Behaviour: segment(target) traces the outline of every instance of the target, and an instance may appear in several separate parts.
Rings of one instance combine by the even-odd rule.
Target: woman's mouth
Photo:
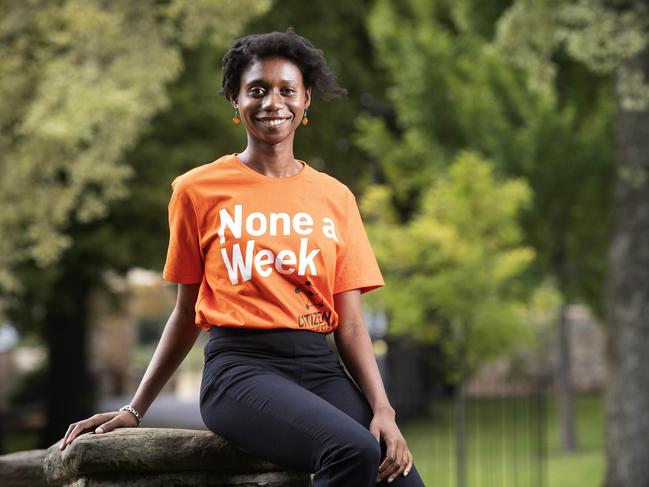
[[[265,118],[263,119],[257,119],[264,125],[270,127],[278,127],[282,125],[286,120],[289,120],[286,118]]]

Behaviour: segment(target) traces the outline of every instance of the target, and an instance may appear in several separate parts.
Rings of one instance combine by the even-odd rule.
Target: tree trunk
[[[614,226],[607,258],[607,270],[604,299],[606,319],[609,330],[607,353],[609,372],[606,395],[607,413],[607,487],[647,487],[649,482],[649,365],[647,361],[649,346],[649,109],[626,111],[621,107],[618,94],[617,125],[617,172],[614,205]],[[645,49],[641,54],[620,63],[619,68],[640,69],[644,74],[645,83],[649,81],[649,49]]]
[[[88,371],[86,327],[86,309],[89,285],[84,278],[84,271],[73,264],[74,259],[65,259],[61,266],[63,272],[56,282],[46,308],[45,331],[49,354],[48,361],[49,375],[46,405],[47,423],[42,433],[41,448],[48,447],[63,437],[68,427],[72,423],[86,418],[93,413],[94,392]]]
[[[562,439],[562,447],[564,452],[571,453],[576,450],[576,440],[574,416],[574,409],[573,392],[571,368],[571,339],[569,323],[567,315],[567,305],[563,302],[560,306],[559,317],[559,355],[557,377],[558,394],[560,409],[560,416]]]

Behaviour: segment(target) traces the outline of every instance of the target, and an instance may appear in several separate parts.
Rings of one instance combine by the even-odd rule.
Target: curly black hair
[[[237,39],[222,60],[222,71],[223,75],[222,86],[218,93],[225,96],[229,100],[233,99],[238,95],[241,76],[244,70],[257,59],[278,55],[289,59],[296,63],[303,76],[305,87],[310,87],[325,100],[345,95],[348,91],[339,85],[326,63],[322,50],[318,49],[305,37],[298,35],[291,26],[285,33],[276,31],[268,33],[250,35]]]

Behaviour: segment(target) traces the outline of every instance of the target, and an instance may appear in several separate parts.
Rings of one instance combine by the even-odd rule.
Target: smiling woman
[[[282,57],[275,56],[256,60],[242,74],[239,92],[231,100],[233,107],[239,110],[241,118],[247,130],[249,151],[241,154],[240,159],[249,164],[251,163],[250,151],[254,150],[253,145],[267,144],[281,150],[283,145],[292,147],[295,131],[302,120],[311,100],[311,87],[305,87],[302,74],[298,66]]]
[[[285,33],[274,32],[267,34],[253,35],[237,40],[223,59],[223,82],[221,92],[230,102],[243,121],[247,131],[248,147],[238,158],[258,172],[274,177],[291,176],[303,168],[296,160],[291,164],[295,132],[300,123],[307,125],[306,114],[314,92],[325,100],[346,94],[346,90],[340,87],[325,62],[322,51],[314,47],[308,40],[290,29]],[[287,154],[281,157],[284,162],[267,164],[250,154],[259,151]]]
[[[393,485],[397,487],[419,487],[423,485],[384,389],[362,314],[361,294],[385,285],[352,192],[341,182],[294,157],[293,144],[298,127],[307,123],[306,113],[314,95],[329,98],[344,94],[325,62],[322,51],[292,30],[253,35],[238,39],[223,59],[223,94],[235,109],[234,123],[243,122],[248,138],[244,152],[226,155],[174,178],[169,206],[170,237],[163,277],[179,284],[177,304],[132,402],[117,412],[105,413],[71,425],[60,448],[85,431],[106,432],[119,427],[135,426],[194,343],[201,328],[210,333],[200,393],[200,410],[207,428],[249,452],[282,466],[314,473],[313,487]],[[350,378],[328,345],[326,335],[332,332]]]

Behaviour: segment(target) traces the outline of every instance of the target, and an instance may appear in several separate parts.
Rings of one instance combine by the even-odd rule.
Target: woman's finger
[[[379,481],[383,479],[383,475],[389,466],[391,464],[392,460],[390,457],[389,453],[386,452],[386,455],[379,467],[378,473],[379,477]]]
[[[73,442],[75,438],[84,433],[93,429],[98,425],[103,423],[107,417],[111,417],[113,413],[104,413],[100,414],[96,414],[87,419],[70,425],[63,440],[58,449],[63,450],[68,445]]]
[[[386,451],[386,455],[385,457],[379,466],[378,472],[377,473],[376,482],[380,482],[381,481],[385,478],[384,474],[387,468],[391,461]]]
[[[83,426],[79,423],[75,423],[72,429],[68,435],[66,440],[62,443],[61,448],[62,449],[63,449],[73,441],[80,433],[83,429]]]
[[[410,451],[408,449],[407,454],[408,458],[407,463],[407,465],[403,473],[404,476],[407,476],[409,473],[412,467],[413,461],[413,457]]]
[[[71,431],[74,427],[76,424],[77,423],[72,423],[74,424],[69,425],[68,429],[67,429],[63,439],[59,447],[59,449],[63,449],[66,442],[69,436]]]
[[[80,435],[85,432],[92,428],[94,423],[94,419],[90,419],[78,422],[71,432],[67,442],[69,444]]]
[[[382,472],[389,468],[396,459],[396,445],[394,440],[388,439],[390,440],[386,440],[386,456],[384,460],[379,468],[379,472]]]
[[[379,468],[379,473],[378,480],[384,480],[388,478],[398,467],[394,466],[397,462],[396,449],[396,442],[393,440],[387,440],[386,443],[387,448],[386,451],[386,456]]]
[[[94,432],[99,434],[104,433],[111,431],[117,427],[118,427],[115,423],[115,422],[119,416],[116,416],[107,421],[105,421],[101,424],[95,428]]]
[[[400,444],[398,457],[399,459],[398,465],[398,469],[387,479],[391,481],[398,477],[399,475],[403,474],[408,464],[408,450],[404,439],[398,443]]]
[[[392,463],[386,470],[384,476],[388,482],[392,482],[398,475],[402,471],[405,466],[403,462],[403,441],[395,441],[395,449],[394,458]]]
[[[126,411],[119,414],[108,421],[102,424],[94,430],[95,432],[100,434],[109,432],[117,428],[124,427],[137,427],[137,421],[131,412]]]

